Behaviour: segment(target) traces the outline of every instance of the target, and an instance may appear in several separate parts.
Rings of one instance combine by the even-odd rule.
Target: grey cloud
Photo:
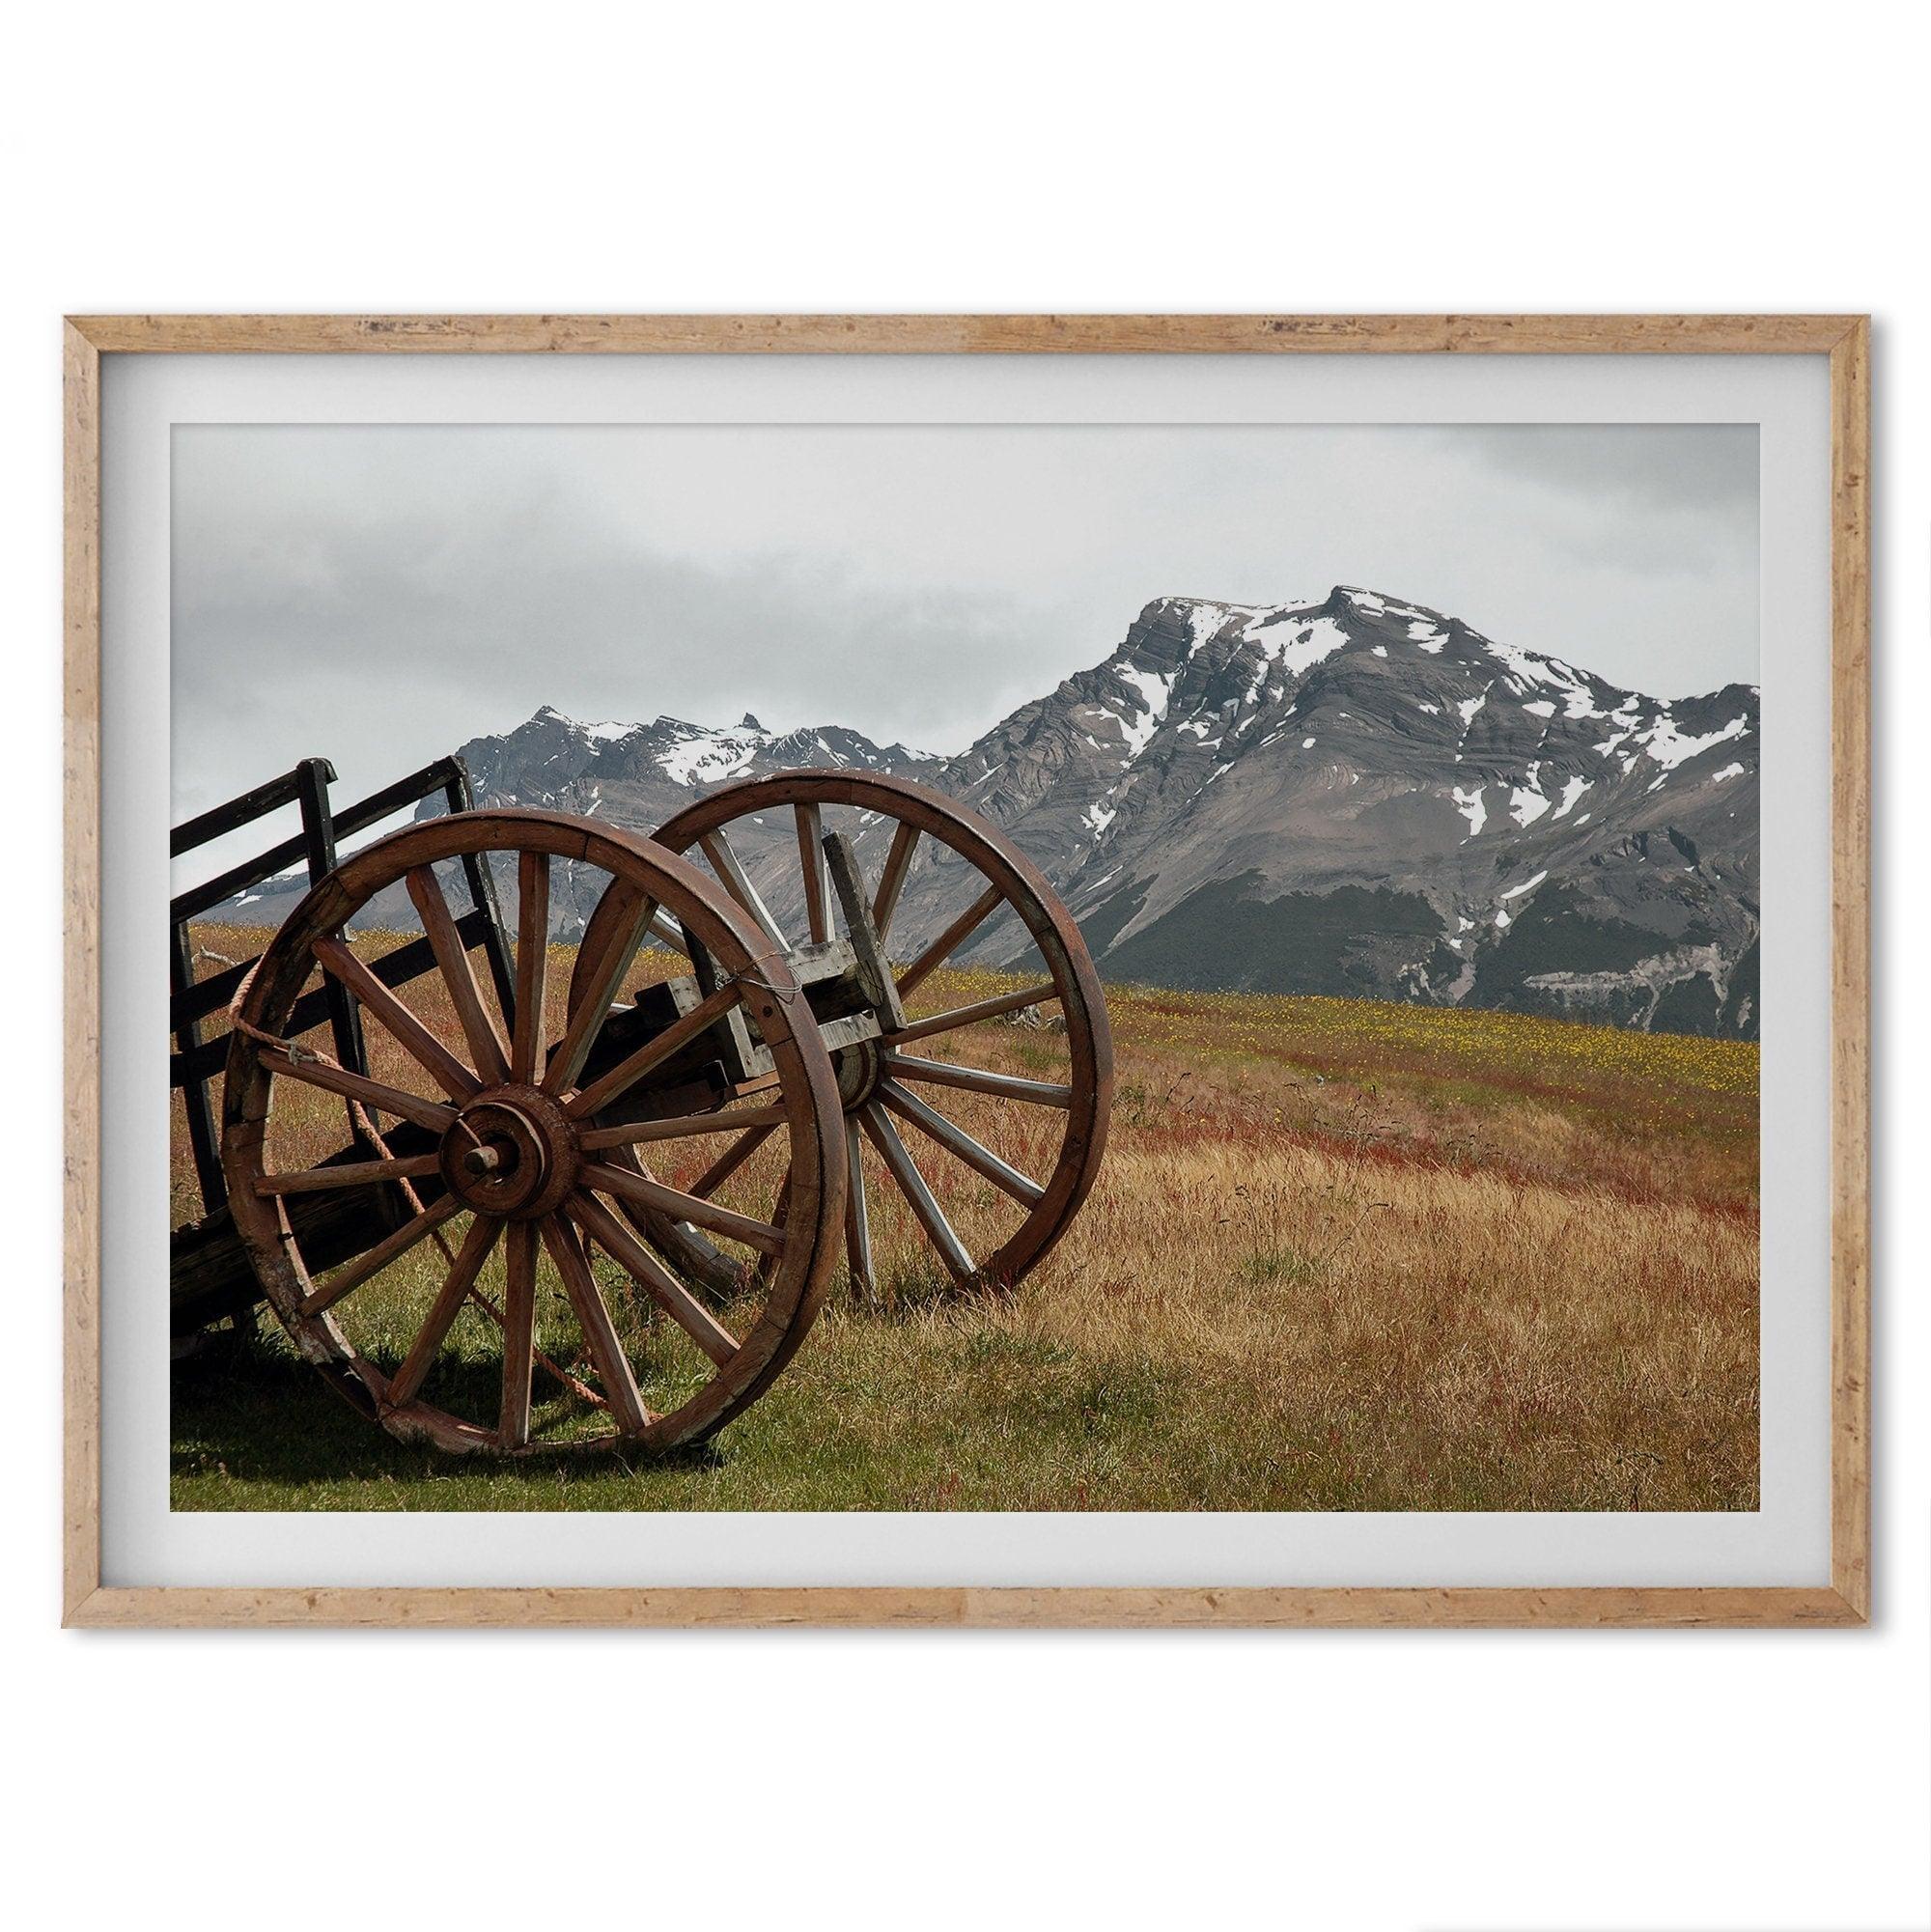
[[[1461,616],[1496,636],[1566,657],[1620,682],[1669,695],[1756,675],[1755,432],[1677,427],[638,429],[196,426],[176,432],[173,655],[178,809],[195,809],[315,750],[333,756],[349,786],[370,785],[549,703],[581,717],[733,719],[748,709],[775,726],[836,721],[935,749],[956,749],[1008,710],[1109,651],[1146,600],[1173,592],[1252,602],[1319,596],[1336,581],[1363,583]]]

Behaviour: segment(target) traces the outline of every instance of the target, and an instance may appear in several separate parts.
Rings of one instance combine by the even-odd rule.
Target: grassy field
[[[671,1465],[445,1459],[391,1440],[331,1396],[272,1329],[176,1367],[172,1497],[177,1509],[1749,1510],[1757,1506],[1757,1049],[1749,1045],[1627,1033],[1514,1017],[1327,999],[1187,994],[1109,989],[1119,1076],[1108,1152],[1094,1194],[1052,1257],[1009,1298],[961,1302],[943,1291],[906,1217],[887,1215],[877,1231],[883,1307],[868,1312],[839,1289],[796,1360],[767,1396],[705,1449]],[[1051,1079],[1066,1057],[1057,1036],[991,1022],[953,1039],[960,1060]],[[440,1271],[358,1292],[375,1352],[400,1355]],[[920,1158],[968,1245],[995,1224],[1005,1201],[967,1169]],[[494,1329],[465,1312],[446,1373],[486,1377],[494,1358]],[[989,975],[946,971],[920,992],[921,1010],[950,1007],[997,989]],[[177,1218],[194,1212],[177,1108]],[[236,954],[255,936],[214,931],[203,942]]]

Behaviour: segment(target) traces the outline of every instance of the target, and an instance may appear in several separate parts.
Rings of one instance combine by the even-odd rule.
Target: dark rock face
[[[579,725],[546,709],[510,734],[462,745],[482,802],[550,806],[647,830],[714,785],[812,764],[905,774],[949,793],[1005,828],[1072,906],[1105,976],[1192,989],[1330,993],[1542,1013],[1637,1027],[1755,1038],[1758,1030],[1758,692],[1744,685],[1668,703],[1622,689],[1558,659],[1494,642],[1450,617],[1360,589],[1337,587],[1316,602],[1256,607],[1167,597],[1147,604],[1111,656],[1004,719],[959,757],[943,760],[835,727],[775,736],[747,715],[738,727],[712,731],[660,716],[652,725]],[[940,930],[970,897],[959,862],[925,842],[907,880],[892,940],[902,954]],[[780,917],[798,910],[789,825],[747,832],[745,861]],[[985,965],[1017,963],[1030,942],[1014,922],[992,922],[967,955]],[[579,932],[593,882],[560,895],[558,934]],[[860,858],[877,869],[886,832],[860,828]]]

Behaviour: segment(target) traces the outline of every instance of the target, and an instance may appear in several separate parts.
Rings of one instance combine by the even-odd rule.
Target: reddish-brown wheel
[[[236,1225],[266,1296],[299,1352],[393,1433],[457,1450],[621,1446],[662,1451],[708,1437],[761,1394],[803,1340],[837,1264],[846,1210],[843,1114],[829,1055],[780,949],[700,870],[644,838],[558,814],[505,809],[431,819],[370,846],[329,873],[292,914],[263,956],[238,1010],[226,1087],[222,1157]],[[462,877],[495,882],[517,908],[514,969],[476,970],[489,928],[482,904],[458,918],[445,892]],[[599,915],[573,964],[550,948],[552,877],[567,870],[574,889],[600,882]],[[697,1239],[722,1265],[695,1283],[637,1238],[636,1227],[659,1222]],[[360,1012],[369,1070],[352,1072],[328,1052],[322,1020],[347,997]],[[666,932],[705,961],[703,987],[656,936]],[[725,1075],[754,1038],[761,1071],[753,1081]],[[742,1192],[730,1207],[714,1198],[727,1174]],[[762,1202],[743,1196],[764,1175]]]
[[[1104,1149],[1112,1084],[1111,1041],[1098,977],[1077,925],[1035,866],[987,821],[941,795],[906,780],[814,769],[722,788],[683,810],[656,832],[658,842],[702,862],[791,964],[830,1049],[846,1121],[847,1250],[852,1281],[868,1297],[882,1280],[914,1288],[934,1256],[955,1282],[1011,1287],[1037,1264],[1065,1231],[1091,1188]]]

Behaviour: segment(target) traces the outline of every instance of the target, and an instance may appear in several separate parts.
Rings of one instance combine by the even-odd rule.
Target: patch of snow
[[[1356,607],[1372,614],[1385,614],[1425,623],[1433,622],[1430,614],[1418,608],[1385,598],[1375,593],[1355,587],[1336,586]]]
[[[1583,793],[1590,788],[1590,781],[1575,775],[1566,781],[1560,800],[1554,811],[1554,817],[1559,818],[1567,816]]]
[[[1461,714],[1465,735],[1477,712],[1481,710],[1487,701],[1488,690],[1485,686],[1483,691],[1474,698],[1457,702],[1455,708]]]
[[[1545,700],[1526,701],[1522,707],[1524,711],[1546,719],[1553,717],[1555,708],[1554,703]]]
[[[770,741],[767,732],[716,731],[662,720],[687,735],[658,755],[656,762],[673,782],[686,786],[709,785],[740,774],[748,768],[759,750]]]
[[[1550,798],[1538,791],[1523,787],[1516,787],[1511,790],[1511,815],[1519,827],[1525,828],[1550,810],[1552,802]]]
[[[1643,737],[1642,742],[1649,758],[1672,770],[1688,759],[1740,735],[1749,727],[1747,716],[1740,714],[1715,732],[1698,736],[1683,733],[1668,713],[1665,712]]]
[[[1482,798],[1481,787],[1477,786],[1465,792],[1461,787],[1453,788],[1452,796],[1458,808],[1467,817],[1470,828],[1465,839],[1480,835],[1486,823],[1487,811]]]
[[[1540,871],[1527,881],[1517,886],[1504,891],[1500,896],[1505,901],[1520,897],[1532,890],[1547,879],[1547,869]]]
[[[1372,655],[1385,659],[1388,655],[1385,647],[1378,644],[1372,647]]]
[[[1316,738],[1312,736],[1307,736],[1301,742],[1301,748],[1304,749],[1312,748],[1316,742]]]
[[[1141,716],[1120,720],[1130,758],[1136,757],[1152,739],[1164,715],[1178,672],[1155,673],[1125,665],[1115,665],[1116,674],[1140,697],[1145,708]]]
[[[1419,702],[1417,708],[1424,713],[1433,715],[1440,715],[1440,709],[1437,705],[1427,702]]]
[[[1746,768],[1742,763],[1733,763],[1713,773],[1714,781],[1721,782],[1745,773]]]
[[[1505,930],[1512,924],[1512,918],[1505,909],[1497,908],[1494,922],[1498,928]]]
[[[1085,809],[1084,821],[1097,840],[1102,836],[1117,815],[1117,807],[1089,803]]]
[[[1332,618],[1321,617],[1301,623],[1284,637],[1263,634],[1269,630],[1285,628],[1279,613],[1272,613],[1249,624],[1242,633],[1244,640],[1259,643],[1263,656],[1263,667],[1278,665],[1291,677],[1300,677],[1316,664],[1343,648],[1349,641],[1346,631]],[[1257,677],[1250,698],[1259,687],[1261,678]]]

